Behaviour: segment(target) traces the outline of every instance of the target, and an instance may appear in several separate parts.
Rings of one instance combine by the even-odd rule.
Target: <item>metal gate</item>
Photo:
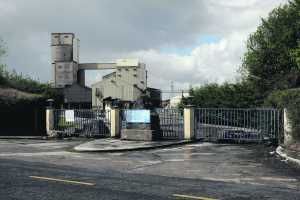
[[[59,135],[64,136],[73,136],[96,137],[110,137],[110,132],[111,114],[109,110],[94,110],[90,109],[86,110],[80,109],[82,110],[75,110],[56,109],[54,112],[54,129]],[[66,113],[71,111],[73,120],[67,120]]]
[[[159,117],[159,123],[160,129],[162,132],[162,139],[167,139],[174,140],[183,139],[184,137],[184,129],[183,110],[181,109],[168,109],[158,108],[154,110],[158,115]],[[124,114],[126,110],[126,109],[120,111],[120,125],[121,129],[125,129],[128,125],[126,122]]]
[[[162,131],[163,135],[162,134],[163,139],[183,139],[184,137],[184,122],[183,109],[175,109],[171,108],[169,109],[156,109],[156,111],[159,115],[160,123],[160,127]]]
[[[202,139],[213,142],[220,141],[248,142],[260,142],[264,140],[277,141],[282,135],[282,111],[277,109],[237,109],[215,108],[196,108],[195,111],[195,131],[197,139]]]

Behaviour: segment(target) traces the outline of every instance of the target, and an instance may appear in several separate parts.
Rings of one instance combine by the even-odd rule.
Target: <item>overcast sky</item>
[[[0,36],[8,45],[8,54],[4,61],[10,68],[31,76],[42,81],[49,81],[51,77],[51,63],[50,36],[51,32],[74,32],[80,40],[80,62],[97,62],[110,61],[119,58],[139,58],[141,62],[146,63],[149,74],[149,86],[166,89],[170,89],[170,82],[174,81],[175,89],[189,88],[189,84],[196,85],[211,82],[235,81],[237,77],[237,70],[241,64],[242,55],[245,51],[246,41],[250,33],[254,32],[260,23],[261,17],[265,17],[274,8],[288,0],[87,0],[0,0]],[[101,73],[93,72],[86,72],[88,85],[101,78]]]

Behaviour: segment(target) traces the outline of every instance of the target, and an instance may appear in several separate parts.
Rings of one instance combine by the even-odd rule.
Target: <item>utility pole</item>
[[[172,95],[174,92],[174,83],[175,82],[171,81],[171,87],[170,100],[173,96]]]

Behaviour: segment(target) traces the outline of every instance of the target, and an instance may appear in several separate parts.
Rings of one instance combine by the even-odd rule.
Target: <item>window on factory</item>
[[[55,38],[59,38],[59,36],[57,35],[55,36],[53,37]]]
[[[62,69],[62,66],[60,65],[58,65],[58,69]]]
[[[65,35],[67,36],[64,36],[64,38],[68,38],[70,36]]]
[[[132,75],[135,77],[137,77],[137,74]]]
[[[137,68],[133,68],[134,71],[137,71]]]

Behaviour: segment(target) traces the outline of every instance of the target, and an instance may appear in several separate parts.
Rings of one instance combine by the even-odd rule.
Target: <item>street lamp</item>
[[[52,109],[53,108],[54,100],[52,99],[47,99],[46,103],[47,101],[47,108]]]
[[[193,102],[194,96],[189,96],[187,97],[186,98],[186,106],[189,107],[193,107]]]

